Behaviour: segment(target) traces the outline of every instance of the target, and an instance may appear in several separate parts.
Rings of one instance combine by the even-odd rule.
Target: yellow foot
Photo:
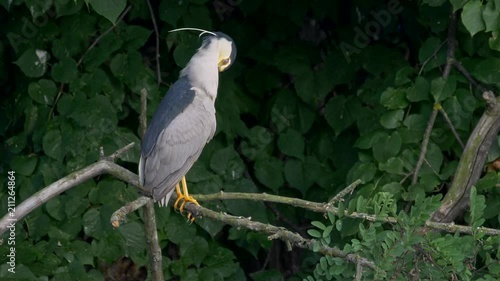
[[[182,188],[182,192],[181,192],[179,184],[176,185],[177,200],[174,204],[174,209],[178,209],[182,213],[184,209],[185,204],[189,202],[194,204],[198,206],[200,206],[196,199],[189,195],[187,187],[187,185],[185,177],[183,177],[181,182]],[[192,213],[188,213],[188,219],[192,222],[196,219],[190,214]],[[179,208],[178,205],[181,200],[182,202],[180,206]]]

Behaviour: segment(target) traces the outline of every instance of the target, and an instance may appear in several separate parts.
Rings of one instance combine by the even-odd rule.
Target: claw
[[[185,177],[183,177],[181,182],[182,188],[182,192],[181,192],[179,183],[176,186],[177,201],[174,204],[174,209],[178,209],[182,215],[184,210],[185,204],[189,202],[194,204],[198,206],[200,206],[196,199],[189,195],[187,187],[187,185]],[[192,223],[195,219],[192,215],[191,213],[188,213],[187,217],[190,222]],[[182,202],[180,206],[179,208],[178,205],[181,200]]]

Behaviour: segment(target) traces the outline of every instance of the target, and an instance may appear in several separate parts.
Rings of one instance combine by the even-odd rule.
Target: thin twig
[[[359,179],[352,183],[341,191],[328,202],[328,204],[332,204],[333,205],[338,202],[342,200],[347,194],[352,193],[355,188],[360,185],[362,181]]]
[[[247,218],[234,216],[213,211],[190,203],[186,205],[185,209],[196,217],[207,217],[237,227],[244,227],[251,230],[269,234],[268,239],[279,239],[286,243],[288,243],[292,246],[312,250],[316,247],[318,247],[318,252],[322,254],[342,258],[352,263],[359,263],[371,269],[378,270],[375,264],[367,259],[354,254],[349,254],[339,249],[325,246],[318,241],[311,239],[306,239],[299,235],[284,228],[258,222],[253,221]]]
[[[453,61],[453,65],[471,84],[479,89],[480,92],[485,92],[489,90],[487,89],[475,80],[472,76],[459,61],[455,60]]]
[[[439,111],[443,116],[451,130],[456,139],[462,148],[462,151],[465,147],[465,146],[454,126],[448,115],[444,109],[445,108],[439,108]]]
[[[355,279],[353,280],[357,281],[361,281],[362,279],[363,267],[362,263],[358,261],[356,264],[356,270]]]
[[[446,40],[444,41],[443,41],[429,57],[423,62],[418,74],[419,77],[427,64],[432,58],[436,58],[436,56],[439,51],[448,41]]]
[[[136,143],[132,142],[124,147],[119,149],[108,157],[111,161],[115,161],[118,157],[136,145],[134,144]]]
[[[426,128],[423,139],[420,154],[415,169],[412,180],[412,184],[417,183],[421,167],[424,162],[428,144],[430,138],[437,114],[438,110],[441,106],[440,104],[436,104],[433,109]],[[455,38],[456,26],[456,15],[451,8],[450,17],[450,22],[448,28],[448,36],[447,40],[448,44],[447,53],[447,59],[445,67],[442,75],[443,81],[448,79],[455,55],[455,48],[456,42]]]
[[[161,78],[160,59],[160,50],[159,52],[160,46],[160,41],[158,28],[155,17],[154,13],[150,0],[145,1],[147,2],[151,17],[154,29],[156,41],[156,62],[157,82],[159,86],[161,83]]]
[[[84,58],[88,53],[91,49],[92,49],[98,44],[100,40],[115,28],[122,20],[126,14],[130,11],[132,7],[130,6],[128,6],[118,18],[114,24],[108,29],[94,40],[93,42],[80,58],[77,63],[77,66],[79,66],[82,62]]]
[[[81,64],[84,58],[92,48],[94,48],[101,39],[115,28],[116,26],[124,17],[130,10],[132,6],[128,6],[112,26],[98,37],[89,47],[80,58],[77,63],[77,68]],[[59,90],[53,105],[49,113],[49,119],[53,113],[56,106],[59,100],[63,93],[64,85],[66,84],[62,83],[60,84]]]
[[[420,153],[419,158],[415,167],[415,171],[413,172],[412,183],[413,184],[417,183],[419,175],[420,170],[424,162],[426,153],[427,153],[428,142],[429,142],[432,131],[438,111],[437,109],[433,109],[433,110],[427,124],[422,143],[422,145]]]
[[[125,222],[127,221],[126,216],[127,214],[131,213],[144,206],[151,198],[143,196],[142,196],[137,199],[133,201],[128,203],[113,213],[111,217],[110,222],[114,228],[118,228],[119,227],[121,222]]]
[[[455,37],[456,29],[456,13],[453,12],[453,8],[451,8],[449,19],[448,33],[448,37],[447,42],[448,40],[447,59],[446,64],[443,72],[442,77],[445,81],[448,78],[452,67],[455,56],[455,51],[456,41]]]
[[[144,224],[146,239],[148,245],[151,276],[152,281],[163,281],[164,279],[163,274],[161,249],[159,243],[157,231],[157,226],[153,200],[149,198],[143,208]],[[141,139],[143,139],[146,133],[147,123],[147,98],[148,92],[144,87],[141,91],[141,101],[140,124],[140,131]]]

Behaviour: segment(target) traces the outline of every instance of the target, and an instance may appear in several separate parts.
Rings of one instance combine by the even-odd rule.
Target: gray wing
[[[145,189],[151,191],[153,197],[157,202],[168,194],[170,195],[175,186],[189,170],[200,155],[204,146],[212,137],[215,131],[215,110],[213,107],[213,103],[205,94],[196,94],[189,105],[184,106],[184,110],[169,120],[163,129],[159,131],[155,141],[149,140],[150,146],[150,151],[142,151],[140,168],[141,176],[141,181]],[[160,106],[159,110],[164,109]]]

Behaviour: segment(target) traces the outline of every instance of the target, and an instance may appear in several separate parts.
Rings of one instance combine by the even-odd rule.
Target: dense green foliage
[[[159,29],[162,83],[157,86],[155,36],[147,1],[47,0],[0,0],[0,138],[1,172],[0,215],[7,212],[7,171],[16,171],[16,204],[62,177],[97,161],[101,145],[107,155],[131,142],[139,143],[140,90],[148,89],[148,117],[152,115],[161,98],[200,43],[197,34],[189,32],[167,33],[175,27],[195,27],[226,32],[235,40],[239,52],[234,65],[220,76],[217,110],[217,133],[187,177],[192,193],[241,192],[264,192],[325,203],[356,178],[364,182],[338,206],[343,209],[399,219],[397,224],[373,222],[330,214],[326,217],[295,207],[247,201],[206,202],[204,207],[283,227],[376,262],[380,272],[364,268],[363,277],[367,280],[496,280],[500,279],[499,239],[476,232],[469,236],[443,232],[421,233],[421,228],[448,189],[463,150],[442,115],[438,115],[432,130],[424,163],[415,184],[410,183],[420,151],[426,125],[436,103],[442,106],[465,143],[485,108],[480,91],[455,68],[444,79],[450,10],[457,11],[455,56],[477,81],[496,91],[500,83],[500,0],[345,1],[177,0],[151,1]],[[108,221],[113,211],[139,196],[136,189],[110,176],[100,176],[56,197],[16,224],[16,274],[8,273],[8,247],[0,247],[0,279],[49,280],[145,280],[148,260],[141,211],[128,217],[128,223],[114,231]],[[298,249],[288,252],[284,243],[268,240],[267,235],[225,225],[208,219],[199,219],[192,225],[170,208],[156,209],[166,280],[352,280],[357,266],[344,260]],[[472,190],[470,211],[458,219],[459,224],[500,228],[500,198],[495,171],[485,174]],[[138,145],[121,157],[118,163],[135,172],[140,152]],[[488,156],[491,162],[500,156],[500,145],[495,141]],[[130,6],[122,20],[118,17]]]

